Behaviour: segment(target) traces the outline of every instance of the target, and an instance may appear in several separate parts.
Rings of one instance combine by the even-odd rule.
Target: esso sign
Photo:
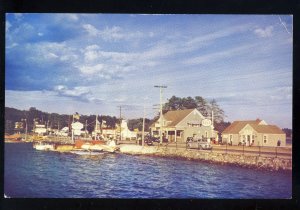
[[[81,130],[83,128],[83,124],[78,122],[74,123],[72,123],[72,129],[77,130]]]
[[[211,120],[207,119],[203,119],[205,120],[202,120],[202,125],[205,126],[210,126],[211,124]]]

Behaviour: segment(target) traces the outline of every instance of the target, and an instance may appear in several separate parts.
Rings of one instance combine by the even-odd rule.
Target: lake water
[[[243,168],[235,166],[212,164],[203,162],[144,156],[136,156],[120,154],[105,154],[101,156],[92,158],[60,153],[37,151],[32,148],[32,144],[28,143],[11,144],[5,143],[4,189],[5,195],[14,198],[132,198],[263,198],[292,198],[292,172],[274,172]]]

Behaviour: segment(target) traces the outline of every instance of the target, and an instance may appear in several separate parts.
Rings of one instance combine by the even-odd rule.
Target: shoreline
[[[292,172],[292,161],[290,158],[272,157],[255,156],[251,155],[235,154],[228,154],[218,153],[213,151],[193,150],[171,148],[152,146],[144,146],[144,147],[137,145],[121,145],[119,153],[131,155],[143,155],[157,157],[163,157],[188,160],[193,161],[199,161],[216,164],[225,165],[231,165],[240,167],[256,169],[260,170],[277,171]]]

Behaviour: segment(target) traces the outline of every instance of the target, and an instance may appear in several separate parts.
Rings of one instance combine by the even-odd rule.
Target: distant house
[[[112,128],[104,127],[106,128],[102,128],[102,136],[105,138],[116,138],[117,134],[117,132],[116,128]]]
[[[167,138],[169,142],[186,142],[187,137],[191,137],[196,136],[209,138],[216,137],[217,135],[213,125],[211,119],[205,117],[196,109],[187,109],[181,110],[169,111],[162,116],[162,126],[160,125],[161,119],[156,120],[151,126],[150,124],[151,135],[155,136],[159,136],[162,129],[162,135]]]
[[[258,120],[242,121],[235,121],[222,132],[222,141],[234,145],[244,144],[247,146],[253,145],[254,146],[286,146],[286,135],[280,128],[275,125],[268,125],[264,120],[256,119]]]
[[[126,120],[122,120],[121,125],[121,140],[132,139],[136,138],[137,136],[137,132],[133,131],[131,131],[128,127],[127,122]],[[120,135],[119,129],[120,129],[118,125],[117,127],[117,131]]]

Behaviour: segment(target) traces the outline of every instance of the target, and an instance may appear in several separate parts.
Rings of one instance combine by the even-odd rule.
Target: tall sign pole
[[[145,123],[145,106],[144,104],[143,117],[143,121],[142,134],[142,145],[144,148],[144,137]]]
[[[162,113],[162,90],[163,88],[167,88],[167,86],[165,86],[159,85],[161,86],[156,85],[156,86],[153,87],[160,88],[160,144],[162,144],[162,129],[163,125],[161,124],[163,124]]]
[[[119,125],[120,129],[119,141],[121,141],[121,122],[122,124],[121,119],[121,110],[122,106],[119,106],[120,110],[120,127]]]

